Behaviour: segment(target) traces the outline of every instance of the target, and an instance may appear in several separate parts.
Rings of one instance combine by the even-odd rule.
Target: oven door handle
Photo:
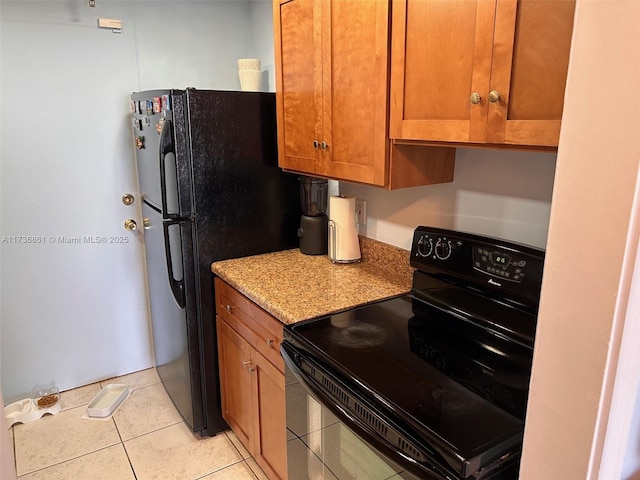
[[[415,455],[423,458],[419,460],[403,451],[369,425],[352,413],[348,407],[330,395],[321,387],[319,383],[304,372],[298,364],[302,361],[306,361],[319,371],[323,370],[285,340],[281,343],[281,353],[286,365],[311,395],[355,432],[367,443],[391,459],[411,471],[422,476],[429,472],[430,478],[439,479],[450,479],[457,478],[454,472],[430,460],[434,457],[439,458],[438,454],[432,451],[426,451],[425,446],[420,446],[408,436],[404,434],[390,422],[379,415],[370,414],[398,435],[398,439],[405,443],[405,447],[409,447]],[[350,393],[346,394],[363,404],[367,404]]]

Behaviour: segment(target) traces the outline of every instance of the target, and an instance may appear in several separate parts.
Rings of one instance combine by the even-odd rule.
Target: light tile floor
[[[198,480],[267,480],[266,476],[232,432],[228,431],[213,437],[200,437],[192,433],[184,423],[165,391],[154,368],[63,392],[61,396],[62,409],[58,414],[44,417],[31,423],[14,425],[11,430],[18,478],[26,480]],[[101,388],[110,383],[126,383],[132,392],[109,419],[90,419],[86,417],[86,407]]]

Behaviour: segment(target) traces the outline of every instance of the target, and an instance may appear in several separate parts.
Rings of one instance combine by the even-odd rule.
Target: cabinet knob
[[[475,92],[473,92],[470,97],[470,100],[471,104],[475,105],[481,102],[481,97],[479,93]]]
[[[253,373],[255,370],[255,368],[248,368],[248,372],[251,373]]]
[[[275,344],[275,341],[272,339],[266,339],[266,342],[267,346],[273,348]]]
[[[495,90],[492,90],[489,94],[489,100],[491,103],[495,103],[499,101],[500,101],[501,98],[499,92]]]
[[[228,304],[227,303],[224,307],[227,312],[231,314],[232,312],[233,306],[232,306]]]
[[[252,363],[251,360],[245,360],[247,361],[242,361],[242,365],[245,366],[250,365]]]
[[[328,144],[327,143],[323,141],[324,142],[321,142],[320,146],[322,150],[326,150],[328,148]]]
[[[319,147],[319,143],[316,139],[315,141],[314,139],[313,144],[314,149],[317,149]]]

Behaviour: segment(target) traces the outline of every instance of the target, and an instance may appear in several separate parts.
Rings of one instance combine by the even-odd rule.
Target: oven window
[[[334,415],[307,392],[291,373],[287,370],[286,400],[287,408],[287,433],[288,475],[290,479],[305,480],[418,480],[418,478],[407,472],[400,466],[392,462],[356,435]]]

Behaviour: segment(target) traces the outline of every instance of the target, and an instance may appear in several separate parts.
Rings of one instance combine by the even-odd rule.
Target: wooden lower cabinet
[[[287,479],[287,473],[285,399],[285,385],[284,374],[278,370],[259,353],[252,351],[253,370],[251,378],[251,394],[253,403],[254,429],[250,450],[259,464],[271,479]]]
[[[252,404],[251,399],[251,377],[244,362],[250,362],[251,354],[248,343],[218,316],[217,321],[218,349],[220,372],[222,412],[223,417],[243,444],[248,447],[251,438],[253,434],[253,423],[251,415]]]
[[[222,413],[225,420],[259,465],[271,480],[287,480],[285,399],[283,364],[281,357],[274,355],[282,339],[282,324],[262,310],[227,284],[216,278],[217,332]]]

